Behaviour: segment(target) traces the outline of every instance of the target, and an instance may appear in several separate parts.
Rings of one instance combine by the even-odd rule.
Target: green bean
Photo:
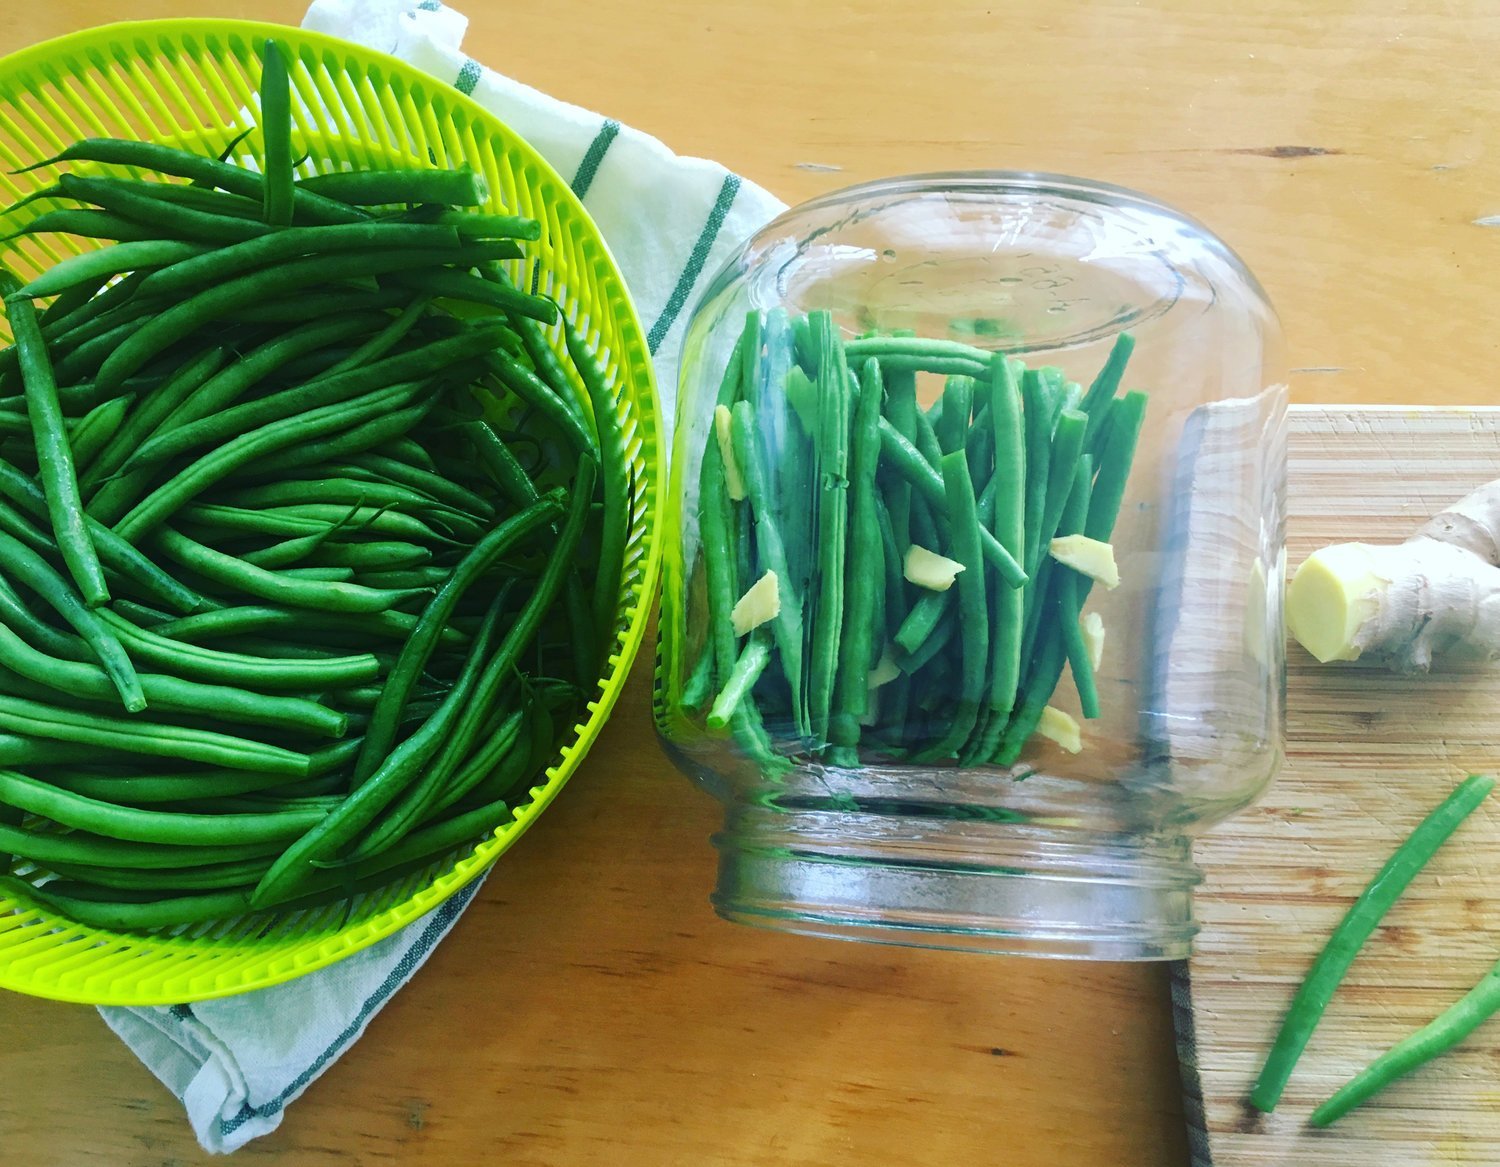
[[[741,400],[734,405],[732,413],[732,448],[743,479],[755,522],[757,550],[765,567],[776,575],[778,582],[779,610],[772,624],[777,651],[791,694],[795,733],[804,738],[811,731],[806,718],[806,704],[803,692],[803,645],[802,598],[788,568],[786,550],[774,514],[774,500],[754,437],[756,433],[755,414],[750,402]],[[721,729],[734,709],[732,703],[727,709]]]
[[[432,203],[450,206],[482,206],[490,197],[483,176],[465,166],[454,169],[372,169],[330,172],[299,180],[298,187],[353,206],[371,206],[404,203]]]
[[[1494,779],[1484,776],[1470,776],[1421,821],[1371,880],[1337,925],[1296,993],[1249,1099],[1253,1107],[1264,1112],[1274,1110],[1297,1062],[1331,998],[1360,951],[1387,912],[1441,846],[1494,788]],[[1326,1125],[1390,1080],[1366,1071],[1326,1103],[1314,1116],[1315,1125]],[[1402,1068],[1397,1074],[1419,1063],[1422,1058]]]
[[[234,687],[210,685],[166,675],[144,673],[138,678],[148,707],[162,711],[204,715],[229,721],[334,737],[343,736],[347,719],[334,711],[302,698],[270,696]],[[71,697],[105,700],[116,699],[116,691],[109,677],[96,666],[52,657],[29,646],[8,628],[0,624],[0,663],[17,675]]]
[[[882,454],[906,482],[920,490],[923,499],[934,507],[946,506],[946,489],[942,474],[925,460],[922,454],[885,418],[881,418],[879,432]],[[1013,589],[1025,586],[1029,576],[1019,560],[986,528],[981,527],[979,537],[983,558],[998,570],[1003,580]]]
[[[325,817],[323,810],[289,810],[268,814],[182,814],[137,808],[103,802],[65,791],[10,771],[0,771],[0,801],[71,827],[122,840],[178,846],[210,846],[272,842],[295,837]]]
[[[315,290],[302,292],[295,296],[235,307],[224,316],[225,321],[243,325],[285,325],[319,321],[332,314],[357,311],[383,311],[407,306],[413,298],[407,289],[383,287],[373,290],[345,286],[324,292]]]
[[[117,614],[104,609],[100,616],[141,660],[182,676],[204,681],[247,686],[268,692],[307,691],[319,688],[361,684],[374,679],[380,672],[380,660],[371,653],[315,660],[271,658],[217,650],[190,643],[183,643],[138,627]]]
[[[301,446],[286,448],[256,461],[252,469],[257,476],[266,477],[358,454],[411,431],[433,410],[442,392],[429,382],[415,382],[406,390],[418,403],[386,413],[374,409],[371,418]],[[430,396],[422,401],[424,389]]]
[[[1051,449],[1054,403],[1047,384],[1036,370],[1026,369],[1021,378],[1021,391],[1024,404],[1024,451],[1027,470],[1024,510],[1024,528],[1026,535],[1026,554],[1023,562],[1028,574],[1033,576],[1042,558],[1042,535],[1051,467]]]
[[[410,268],[392,269],[391,281],[444,298],[496,307],[550,326],[558,321],[557,305],[545,297],[532,295],[509,286],[492,282],[463,271],[427,267],[419,270]],[[517,258],[520,251],[504,239],[488,244],[468,244],[471,248],[481,246],[489,248],[491,259]]]
[[[365,635],[372,635],[404,641],[414,632],[420,618],[416,615],[395,611],[354,614],[323,612],[311,615],[305,610],[267,606],[235,606],[169,620],[152,628],[156,635],[193,642],[273,630],[292,629],[310,631],[321,628],[347,629]],[[440,638],[443,644],[465,644],[469,638],[455,628],[449,627],[441,631]],[[440,582],[449,576],[449,569],[436,569],[436,577]],[[360,577],[365,581],[372,579],[372,572]]]
[[[83,520],[83,507],[50,361],[31,300],[9,298],[17,285],[10,273],[0,271],[0,291],[6,295],[5,304],[18,350],[26,398],[49,516],[63,561],[87,604],[94,608],[109,600],[109,593],[93,543]]]
[[[497,354],[489,357],[485,362],[487,368],[494,373],[503,385],[557,428],[580,456],[596,457],[597,451],[593,435],[589,433],[579,415],[567,401],[521,365]]]
[[[189,501],[245,465],[254,462],[267,463],[267,455],[295,446],[299,455],[309,455],[308,462],[320,460],[309,456],[317,447],[316,439],[347,430],[371,417],[394,416],[387,411],[406,412],[402,409],[422,388],[421,382],[409,382],[383,388],[356,398],[319,407],[295,418],[274,421],[242,434],[195,461],[158,486],[113,526],[117,534],[134,542],[153,530]]]
[[[141,283],[142,294],[168,296],[196,290],[211,280],[221,280],[290,259],[372,249],[457,249],[461,243],[459,233],[447,226],[360,222],[320,226],[294,227],[219,248],[198,257],[188,257],[149,274]]]
[[[466,592],[502,554],[563,513],[559,493],[554,492],[494,528],[463,557],[446,582],[426,605],[410,638],[405,643],[374,710],[369,730],[354,768],[353,782],[356,789],[374,772],[394,741],[401,713],[436,646],[439,635]]]
[[[1080,593],[1080,574],[1070,568],[1063,567],[1056,584],[1056,598],[1057,616],[1066,654],[1079,698],[1082,715],[1087,719],[1096,719],[1100,714],[1096,682],[1091,659],[1081,630],[1082,603]]]
[[[442,544],[453,541],[437,533],[416,517],[387,509],[383,506],[346,505],[336,499],[328,503],[290,503],[286,505],[268,505],[263,509],[249,509],[250,505],[229,505],[218,503],[196,503],[183,508],[181,514],[184,519],[231,531],[277,536],[296,536],[320,533],[330,526],[344,526],[364,534],[383,534],[419,542]],[[318,497],[315,483],[307,483],[310,489],[303,491],[298,481],[284,485],[298,488],[287,493],[311,499]],[[251,496],[248,491],[227,492],[224,498],[239,501]]]
[[[1462,998],[1425,1026],[1398,1043],[1363,1070],[1314,1111],[1308,1121],[1315,1127],[1325,1127],[1401,1077],[1457,1045],[1500,1008],[1500,963]]]
[[[440,212],[433,221],[439,224],[455,228],[464,238],[511,238],[532,241],[540,240],[542,232],[539,220],[522,216],[452,210]]]
[[[1020,392],[1013,367],[1005,357],[997,355],[993,360],[988,384],[989,416],[995,443],[995,473],[991,483],[994,498],[993,535],[1014,557],[1025,558],[1025,487],[1027,472]],[[992,753],[1015,702],[1021,671],[1021,640],[1026,592],[1003,586],[994,590],[991,597],[991,678],[989,698],[990,726],[983,743],[983,756]]]
[[[991,359],[990,352],[957,341],[893,336],[872,336],[851,340],[844,348],[850,362],[873,356],[880,359],[883,368],[888,367],[887,358],[918,357],[963,360],[982,366],[987,370]]]
[[[430,299],[425,297],[417,297],[394,316],[377,332],[370,336],[358,347],[326,369],[322,375],[331,376],[357,368],[386,356],[418,325],[429,319]]]
[[[715,699],[707,718],[708,727],[721,730],[729,725],[740,702],[744,700],[769,661],[772,638],[759,628],[752,631],[729,673],[726,683]]]
[[[231,862],[274,854],[280,843],[234,843],[205,846],[162,846],[154,842],[145,843],[80,832],[65,834],[26,830],[0,824],[0,851],[44,864],[74,864],[82,867],[156,870],[198,866],[219,861]]]
[[[808,694],[811,730],[815,741],[826,741],[843,624],[846,540],[848,521],[848,491],[850,428],[850,396],[845,380],[845,354],[830,316],[825,311],[811,314],[810,322],[818,345],[819,424],[816,436],[820,484],[817,522],[819,595],[812,630],[812,648]]]
[[[156,544],[168,556],[210,580],[249,595],[294,607],[343,612],[380,612],[425,594],[417,589],[374,589],[355,584],[333,582],[294,576],[289,573],[268,571],[204,545],[169,527],[161,527],[156,532]]]
[[[850,463],[850,519],[845,588],[844,625],[840,639],[838,672],[834,705],[829,718],[828,737],[833,746],[851,748],[859,743],[860,723],[869,708],[868,676],[874,640],[876,593],[885,589],[884,557],[876,508],[876,479],[881,450],[879,423],[882,408],[883,383],[878,362],[872,358],[865,360],[860,379],[860,397],[853,421]]]
[[[956,599],[953,590],[940,592],[924,590],[910,609],[895,633],[892,641],[907,654],[915,653],[933,632],[942,616],[949,611]]]
[[[242,770],[199,768],[180,772],[146,773],[95,773],[49,768],[41,779],[61,789],[106,802],[133,805],[168,803],[284,788],[300,780],[281,774],[266,774]]]
[[[168,726],[92,713],[84,714],[39,702],[0,695],[0,724],[6,731],[134,753],[207,762],[234,768],[274,771],[305,776],[308,763],[307,755],[272,745],[220,733],[178,726]]]
[[[85,238],[105,239],[123,242],[140,242],[158,240],[161,233],[149,224],[137,222],[112,212],[81,208],[63,208],[42,213],[17,230],[1,238],[0,242],[6,242],[23,235],[48,233],[69,234]]]
[[[262,132],[265,179],[263,186],[263,217],[266,223],[280,227],[289,226],[292,217],[293,169],[291,138],[291,101],[287,62],[275,40],[267,39],[262,46],[262,70],[259,89],[260,107],[258,121]]]
[[[931,760],[957,753],[975,728],[985,696],[990,669],[989,612],[974,490],[969,476],[967,456],[962,445],[943,457],[942,470],[948,496],[948,516],[953,534],[952,550],[955,558],[964,567],[955,584],[958,591],[958,623],[961,629],[962,671],[960,697],[951,712],[947,731],[936,744],[922,751],[918,760]]]
[[[1116,337],[1106,361],[1083,398],[1080,408],[1090,419],[1090,435],[1098,428],[1098,424],[1108,418],[1109,412],[1107,405],[1112,402],[1134,348],[1134,336],[1129,333],[1120,333]]]
[[[1119,400],[1111,415],[1109,431],[1099,461],[1099,467],[1084,533],[1087,537],[1103,542],[1109,542],[1117,519],[1143,421],[1147,400],[1145,393],[1132,391]]]
[[[596,628],[611,629],[615,624],[624,559],[630,524],[628,511],[630,484],[616,396],[605,382],[605,373],[585,339],[565,316],[562,320],[567,351],[587,392],[591,405],[600,460],[600,475],[604,505],[593,609],[593,621]]]
[[[89,884],[95,887],[125,890],[151,890],[192,891],[242,886],[255,881],[269,866],[270,858],[263,857],[158,871],[63,864],[50,865],[53,871],[66,880]]]
[[[0,571],[19,580],[50,606],[79,633],[114,685],[126,709],[135,712],[145,708],[146,700],[134,668],[119,640],[106,625],[103,617],[80,602],[62,576],[35,552],[10,535],[0,532]]]
[[[1057,413],[1049,454],[1048,480],[1045,489],[1039,544],[1045,550],[1059,530],[1058,523],[1070,489],[1078,458],[1083,451],[1088,420],[1086,415],[1075,410],[1065,409]]]
[[[39,315],[38,320],[43,330],[44,336],[48,335],[48,327],[67,315],[80,309],[109,285],[109,280],[102,278],[97,281],[76,283],[65,290],[58,293],[52,301]],[[97,254],[100,249],[82,254],[86,255]],[[0,350],[0,358],[4,357],[5,350]]]
[[[77,141],[53,157],[24,168],[23,172],[65,161],[86,161],[133,167],[189,179],[258,201],[264,198],[264,177],[254,171],[173,147],[128,139],[95,138]],[[360,221],[365,215],[346,205],[305,190],[295,190],[294,210],[311,221],[331,223]]]
[[[943,394],[941,419],[933,425],[937,437],[939,448],[944,455],[963,448],[970,429],[970,422],[975,386],[975,379],[966,375],[948,376]]]
[[[494,519],[496,512],[494,505],[482,496],[450,478],[438,473],[408,464],[373,451],[360,454],[351,461],[351,468],[381,481],[402,486],[424,494],[435,502],[485,520]]]
[[[96,289],[104,278],[118,274],[163,267],[204,253],[208,249],[204,244],[174,240],[155,239],[120,243],[67,257],[18,289],[14,294],[21,297],[36,298],[51,296],[82,286],[91,285]]]
[[[70,431],[69,438],[75,465],[81,471],[86,470],[96,455],[118,430],[135,400],[134,393],[129,393],[103,402],[96,406]]]

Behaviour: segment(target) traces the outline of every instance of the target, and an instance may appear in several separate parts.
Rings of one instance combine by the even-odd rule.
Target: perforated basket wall
[[[231,21],[173,20],[111,25],[54,40],[0,59],[0,169],[8,171],[47,158],[78,137],[103,136],[146,139],[216,155],[252,125],[260,45],[276,37],[291,55],[296,151],[307,174],[353,165],[470,166],[487,176],[492,210],[524,214],[541,220],[544,234],[510,273],[517,282],[551,295],[597,347],[611,379],[627,446],[633,496],[624,586],[616,612],[616,639],[584,722],[575,726],[528,801],[483,842],[352,901],[301,912],[264,913],[172,933],[112,933],[78,925],[27,899],[0,894],[0,987],[52,998],[103,1004],[176,1003],[227,995],[288,980],[354,953],[433,909],[483,872],[524,832],[561,789],[599,733],[641,644],[659,566],[655,521],[662,476],[650,355],[626,288],[597,230],[566,184],[532,148],[467,96],[401,62],[329,37],[280,26]],[[24,278],[91,242],[51,236],[0,244],[0,260]],[[0,178],[0,202],[7,204],[54,181],[53,167]],[[6,234],[52,204],[39,200],[0,224]],[[260,152],[254,131],[236,150],[246,160]],[[561,355],[560,326],[548,336]]]

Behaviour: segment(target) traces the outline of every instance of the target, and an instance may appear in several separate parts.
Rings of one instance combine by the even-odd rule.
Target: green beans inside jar
[[[845,190],[789,211],[747,243],[706,292],[688,327],[678,406],[657,681],[657,726],[673,758],[727,805],[716,906],[728,918],[796,931],[891,942],[1122,960],[1184,955],[1191,940],[1192,834],[1249,803],[1271,778],[1281,754],[1284,386],[1278,326],[1261,289],[1228,247],[1188,217],[1136,193],[1055,175],[977,174],[894,179]]]

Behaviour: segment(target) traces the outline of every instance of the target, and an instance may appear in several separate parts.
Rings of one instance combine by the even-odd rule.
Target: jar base
[[[1188,956],[1197,927],[1192,916],[1192,889],[1200,879],[1187,837],[1144,840],[1051,824],[957,820],[829,810],[791,811],[739,806],[730,810],[724,830],[713,839],[720,852],[719,880],[711,900],[719,916],[735,922],[804,935],[905,946],[1106,961],[1174,960]]]

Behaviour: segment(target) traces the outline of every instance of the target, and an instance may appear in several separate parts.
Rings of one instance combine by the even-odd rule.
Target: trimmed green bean
[[[98,557],[83,518],[83,506],[50,360],[31,300],[10,298],[17,286],[14,277],[0,269],[0,287],[17,346],[28,409],[48,513],[64,563],[88,605],[94,608],[108,601],[109,592]]]

